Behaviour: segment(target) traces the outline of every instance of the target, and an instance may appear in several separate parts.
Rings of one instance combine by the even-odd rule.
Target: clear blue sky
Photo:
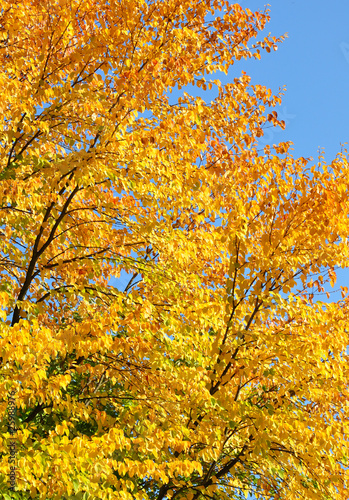
[[[291,140],[294,144],[295,155],[315,158],[319,147],[325,148],[326,158],[329,162],[340,149],[340,143],[349,142],[349,23],[349,0],[272,0],[270,4],[271,20],[265,31],[277,36],[288,33],[288,37],[279,47],[277,51],[263,54],[261,61],[247,61],[235,65],[234,72],[243,69],[258,83],[267,85],[275,91],[286,84],[287,90],[280,111],[284,114],[288,122],[285,132],[274,133],[273,140]],[[262,0],[244,0],[239,2],[241,6],[253,10],[263,10],[266,3]]]
[[[256,60],[242,61],[234,65],[226,79],[231,81],[234,77],[239,76],[242,70],[252,77],[252,82],[269,86],[274,92],[286,85],[287,90],[283,98],[283,102],[278,111],[279,118],[286,120],[286,130],[270,129],[264,139],[266,143],[276,143],[282,141],[293,141],[294,156],[312,157],[316,159],[319,148],[324,148],[326,161],[330,162],[340,150],[343,143],[349,143],[349,0],[269,0],[271,20],[265,30],[265,35],[270,32],[274,37],[288,33],[288,38],[281,44],[276,52],[263,53],[260,61]],[[262,0],[240,0],[240,5],[253,11],[262,10],[267,3]],[[341,270],[337,272],[338,279],[335,288],[349,285],[349,270]],[[331,294],[331,300],[340,298],[339,294]],[[325,295],[322,300],[327,300]]]

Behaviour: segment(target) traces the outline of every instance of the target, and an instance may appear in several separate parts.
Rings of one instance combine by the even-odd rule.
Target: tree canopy
[[[274,50],[283,38],[261,35],[270,13],[254,12],[221,0],[1,0],[0,23],[0,214],[0,324],[1,388],[0,491],[4,499],[223,500],[244,498],[251,494],[264,499],[317,499],[348,500],[348,289],[342,288],[342,300],[325,302],[320,294],[335,282],[337,266],[348,266],[348,155],[344,149],[328,166],[321,157],[315,162],[293,157],[290,142],[261,147],[258,142],[267,126],[285,127],[276,114],[282,96],[252,81],[245,73],[224,86],[214,73],[227,73],[234,62]],[[9,439],[16,441],[16,487],[10,492]],[[17,429],[15,437],[8,432],[9,393],[17,404]]]

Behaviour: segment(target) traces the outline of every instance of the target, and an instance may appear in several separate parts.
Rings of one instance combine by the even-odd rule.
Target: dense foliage
[[[273,50],[281,40],[259,35],[268,20],[268,12],[253,13],[222,0],[1,0],[0,23],[0,211],[1,391],[0,490],[4,498],[33,499],[215,500],[238,499],[252,492],[263,499],[347,499],[348,417],[348,302],[344,288],[342,300],[335,303],[316,302],[312,295],[335,281],[335,267],[348,265],[348,161],[344,151],[329,165],[293,158],[288,142],[262,148],[257,144],[266,126],[285,126],[276,115],[281,96],[260,85],[252,85],[246,74],[223,86],[213,73],[227,71],[235,61]],[[16,492],[9,491],[9,440],[16,440]],[[7,430],[10,392],[17,406],[17,431],[13,437]],[[194,98],[188,94],[191,84],[199,87]]]

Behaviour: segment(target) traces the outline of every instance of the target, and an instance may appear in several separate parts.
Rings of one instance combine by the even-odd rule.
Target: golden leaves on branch
[[[275,109],[283,96],[255,83],[244,73],[225,85],[212,74],[226,73],[236,60],[261,57],[261,50],[272,51],[283,38],[259,37],[270,16],[221,1],[149,1],[61,0],[33,2],[25,0],[19,4],[4,1],[1,13],[0,192],[0,318],[1,394],[0,410],[5,423],[8,391],[15,389],[18,418],[17,490],[31,498],[128,499],[240,498],[242,493],[274,498],[346,498],[348,436],[347,287],[341,287],[343,299],[332,303],[315,302],[316,293],[326,293],[336,280],[336,266],[348,265],[348,164],[345,150],[328,166],[320,156],[317,166],[303,158],[293,159],[290,142],[259,147],[266,126],[286,127]],[[8,451],[4,439],[0,444],[1,494],[7,494]],[[189,84],[198,86],[200,97],[189,95]]]

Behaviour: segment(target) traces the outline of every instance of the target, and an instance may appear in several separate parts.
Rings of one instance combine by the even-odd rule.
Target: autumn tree
[[[285,126],[276,115],[281,96],[258,84],[253,85],[245,73],[223,86],[213,73],[226,73],[234,62],[272,51],[282,39],[260,35],[269,18],[268,11],[255,13],[221,0],[1,0],[0,201],[1,398],[0,489],[3,498],[34,499],[212,500],[237,499],[251,493],[263,499],[348,499],[348,302],[344,288],[342,300],[327,303],[314,300],[313,294],[335,281],[335,267],[348,265],[348,164],[345,150],[328,166],[321,157],[316,164],[292,156],[289,142],[262,148],[257,144],[266,126]],[[8,395],[13,393],[17,411],[15,491],[10,491],[9,466]]]

